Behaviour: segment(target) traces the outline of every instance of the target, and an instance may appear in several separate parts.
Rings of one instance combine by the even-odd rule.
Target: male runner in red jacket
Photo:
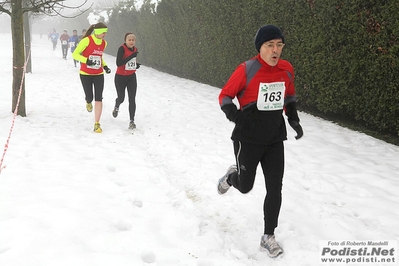
[[[281,30],[273,25],[266,25],[259,29],[255,38],[255,45],[258,55],[238,66],[222,89],[219,98],[219,103],[227,118],[236,124],[231,137],[233,141],[236,165],[232,165],[218,183],[218,194],[225,194],[232,185],[242,193],[247,193],[253,188],[257,167],[260,162],[263,171],[267,192],[264,202],[264,234],[261,239],[261,249],[266,251],[270,257],[276,257],[283,253],[283,249],[277,243],[274,236],[274,231],[277,226],[282,197],[281,193],[284,170],[284,150],[283,141],[287,139],[286,127],[283,112],[287,115],[289,124],[297,133],[296,139],[301,138],[303,134],[296,108],[296,102],[294,82],[294,68],[288,61],[280,59],[284,44],[284,37]],[[233,101],[236,97],[240,106],[238,110]]]

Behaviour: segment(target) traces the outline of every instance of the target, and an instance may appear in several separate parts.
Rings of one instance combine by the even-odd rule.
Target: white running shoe
[[[260,244],[260,250],[262,251],[266,251],[269,256],[270,257],[274,258],[278,256],[283,253],[283,250],[276,241],[275,239],[275,235],[266,235],[266,234],[262,236]]]
[[[127,128],[131,129],[135,129],[136,127],[136,125],[132,119],[129,123],[129,127]]]
[[[118,115],[119,109],[118,107],[114,107],[114,109],[112,113],[112,114],[115,119]]]
[[[232,173],[237,172],[237,166],[235,165],[231,165],[228,169],[226,174],[221,178],[219,179],[217,187],[218,193],[222,195],[223,194],[224,194],[228,191],[231,186],[227,181],[228,178]]]

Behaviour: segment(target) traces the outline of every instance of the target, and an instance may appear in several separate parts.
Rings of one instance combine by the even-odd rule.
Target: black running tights
[[[238,171],[230,176],[229,180],[232,185],[242,193],[248,193],[253,187],[255,179],[257,167],[260,161],[265,181],[266,191],[266,195],[264,201],[264,234],[274,234],[274,231],[278,224],[278,219],[282,200],[282,196],[281,192],[282,188],[282,183],[284,171],[284,146],[282,141],[271,145],[263,145],[239,142],[240,141],[234,141],[234,149]]]
[[[124,102],[125,96],[125,89],[127,89],[129,101],[129,112],[130,120],[134,121],[135,114],[136,110],[136,101],[135,101],[137,90],[137,82],[136,73],[132,73],[134,74],[128,76],[124,76],[116,74],[114,79],[116,91],[117,91],[117,97],[115,101],[115,107],[119,108],[120,104]]]
[[[87,103],[91,103],[92,102],[94,97],[95,102],[96,101],[100,101],[101,102],[103,97],[104,81],[104,76],[103,74],[99,75],[84,75],[80,74],[80,77],[81,81],[85,94],[85,99]],[[93,84],[94,86],[94,96],[93,93]]]

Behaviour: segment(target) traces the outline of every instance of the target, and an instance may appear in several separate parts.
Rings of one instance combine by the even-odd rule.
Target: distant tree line
[[[399,47],[399,21],[394,14],[399,14],[399,6],[397,1],[381,0],[354,0],[350,1],[334,0],[327,1],[307,0],[243,0],[162,0],[157,6],[146,0],[140,10],[133,8],[135,1],[122,1],[110,11],[107,53],[115,54],[126,32],[133,32],[137,37],[137,46],[139,50],[139,62],[165,72],[212,85],[221,87],[239,63],[248,59],[256,54],[253,40],[258,27],[267,24],[274,24],[282,28],[285,36],[286,45],[282,55],[294,65],[296,72],[296,84],[299,108],[306,112],[341,122],[347,122],[354,124],[367,131],[376,132],[397,138],[399,134],[399,63],[398,59]]]

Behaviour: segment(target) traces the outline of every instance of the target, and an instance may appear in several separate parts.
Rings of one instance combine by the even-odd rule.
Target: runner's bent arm
[[[80,54],[87,48],[87,47],[89,44],[89,38],[83,38],[78,44],[73,53],[72,52],[72,57],[76,60],[80,62],[85,64],[87,60],[87,58]]]

